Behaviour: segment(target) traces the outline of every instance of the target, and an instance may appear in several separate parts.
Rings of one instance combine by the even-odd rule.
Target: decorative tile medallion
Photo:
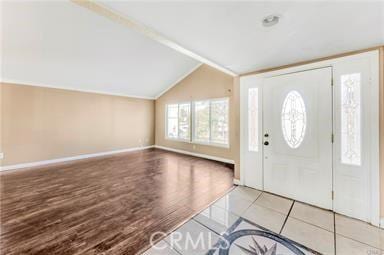
[[[221,238],[207,254],[208,255],[264,255],[299,255],[320,254],[320,253],[291,240],[279,234],[275,233],[252,222],[240,217],[222,236]]]

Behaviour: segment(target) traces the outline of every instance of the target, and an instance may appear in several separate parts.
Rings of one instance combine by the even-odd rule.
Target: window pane
[[[178,104],[170,104],[172,105],[167,105],[167,112],[168,110],[167,114],[168,118],[177,118],[178,116]]]
[[[361,115],[361,106],[360,89],[361,77],[360,73],[341,75],[341,162],[345,164],[361,165]]]
[[[210,115],[209,104],[210,106],[209,101],[198,101],[200,102],[195,102],[195,117],[194,124],[195,122],[194,138],[199,141],[208,142],[209,142],[210,131],[209,122]]]
[[[252,151],[257,152],[258,150],[258,97],[258,88],[249,88],[248,93],[248,147],[249,151]]]
[[[167,134],[169,138],[177,138],[178,136],[178,120],[175,118],[170,118],[168,119],[168,123],[167,128],[168,126]]]
[[[228,144],[228,100],[215,100],[211,102],[211,142],[216,143],[224,144]]]
[[[173,104],[171,105],[167,105],[167,137],[172,138],[177,138],[178,136],[178,106],[177,104]]]
[[[180,104],[179,107],[179,129],[178,134],[180,139],[184,139],[189,140],[190,136],[190,105],[189,103],[187,104]]]

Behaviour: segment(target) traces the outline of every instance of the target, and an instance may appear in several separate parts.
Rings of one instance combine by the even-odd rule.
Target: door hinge
[[[332,134],[331,137],[331,142],[334,143],[334,134]]]
[[[335,85],[334,84],[334,80],[332,76],[331,81],[331,86]]]
[[[334,200],[334,191],[332,191],[331,194],[332,200]]]

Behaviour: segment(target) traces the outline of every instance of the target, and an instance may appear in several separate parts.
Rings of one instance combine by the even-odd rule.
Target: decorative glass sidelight
[[[361,165],[361,94],[360,90],[361,82],[361,73],[355,73],[351,74],[341,75],[341,162],[345,164],[357,165]]]
[[[284,100],[282,110],[281,117],[282,129],[284,138],[290,148],[298,148],[304,139],[306,128],[306,110],[304,101],[302,97],[299,92],[293,90],[289,92]]]
[[[258,129],[258,88],[249,88],[248,91],[248,150],[252,152],[257,152],[258,150],[258,138],[259,140],[258,134],[259,130]]]

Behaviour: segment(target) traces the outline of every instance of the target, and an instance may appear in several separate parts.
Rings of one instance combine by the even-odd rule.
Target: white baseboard
[[[205,154],[196,153],[183,150],[175,149],[173,148],[156,145],[155,144],[155,148],[157,148],[165,150],[179,153],[193,156],[208,159],[218,161],[231,164],[235,164],[234,160],[218,157]]]
[[[76,156],[47,160],[32,162],[4,166],[0,167],[0,171],[12,170],[30,167],[39,166],[50,164],[63,162],[76,160],[90,158],[109,155],[127,152],[137,151],[152,148],[155,146],[153,145],[149,145],[151,146],[138,147],[128,148],[126,149],[116,150],[104,152],[89,154],[85,154]]]
[[[110,155],[120,153],[135,151],[147,149],[155,147],[161,149],[175,152],[188,155],[204,158],[231,164],[235,164],[234,160],[227,159],[219,157],[212,156],[204,154],[190,152],[188,151],[180,150],[162,146],[154,145],[149,146],[131,148],[104,152],[89,154],[85,154],[76,156],[60,158],[33,162],[24,163],[12,165],[8,165],[0,167],[0,171],[12,170],[30,167],[41,166],[50,164],[63,162],[76,160],[96,157]],[[234,183],[238,185],[240,184]]]
[[[234,177],[233,182],[233,184],[238,185],[242,185],[240,180],[239,179],[235,179]]]
[[[379,227],[383,229],[384,229],[384,218],[380,218]]]

